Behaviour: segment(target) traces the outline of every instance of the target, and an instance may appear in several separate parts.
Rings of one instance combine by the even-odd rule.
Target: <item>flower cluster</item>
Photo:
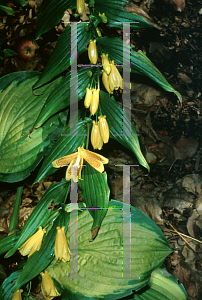
[[[114,90],[118,90],[119,88],[123,89],[123,80],[118,70],[114,64],[114,60],[111,61],[113,62],[109,62],[110,64],[111,65],[107,64],[107,68],[103,63],[102,80],[104,85],[109,94],[112,94]],[[103,55],[105,60],[108,59],[108,55],[107,57]]]
[[[93,125],[91,133],[91,143],[94,149],[102,150],[103,143],[107,143],[109,139],[109,128],[108,124],[106,120],[106,116],[100,116],[98,117],[99,121],[97,122],[93,120]]]

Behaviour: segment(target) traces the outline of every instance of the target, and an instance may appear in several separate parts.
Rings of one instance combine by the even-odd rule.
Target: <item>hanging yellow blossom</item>
[[[96,64],[97,63],[98,55],[96,44],[96,40],[90,40],[89,42],[88,51],[88,55],[89,59],[92,64]]]
[[[64,231],[65,227],[64,225],[62,228],[58,227],[55,229],[57,229],[57,233],[55,243],[55,256],[57,261],[61,261],[62,260],[65,264],[65,262],[70,261],[70,251],[68,245],[66,236]]]
[[[109,74],[108,76],[104,70],[102,70],[102,81],[104,85],[105,88],[109,94],[112,94],[113,92],[114,91],[110,89],[109,82]]]
[[[107,75],[109,75],[111,71],[111,66],[109,62],[108,55],[109,54],[102,54],[101,56],[102,60],[102,64],[103,68]]]
[[[120,86],[123,90],[123,80],[119,72],[114,64],[114,62],[112,59],[111,70],[111,71],[109,75],[109,86],[111,90],[115,89],[115,91],[116,89],[117,91]]]
[[[105,170],[103,164],[107,164],[108,163],[108,159],[100,155],[85,149],[83,147],[79,147],[77,152],[74,153],[60,158],[52,162],[53,167],[58,168],[69,165],[66,172],[66,180],[70,180],[71,178],[71,167],[74,166],[77,170],[77,177],[72,177],[73,181],[78,181],[78,179],[81,179],[81,172],[83,165],[83,160],[85,160],[94,168],[101,173]]]
[[[98,117],[99,121],[99,128],[101,136],[102,139],[104,143],[107,143],[109,140],[109,128],[108,124],[106,120],[106,116],[104,115],[105,116],[100,116]]]
[[[94,91],[88,88],[86,88],[86,93],[84,102],[84,106],[87,108],[89,108],[92,101],[92,94],[93,96],[92,91]]]
[[[85,0],[77,0],[77,10],[79,14],[82,14],[84,10],[85,6]]]
[[[98,108],[99,104],[99,93],[100,89],[93,89],[92,100],[90,106],[90,111],[93,116],[96,112]]]
[[[46,300],[52,300],[53,298],[61,295],[57,290],[53,282],[53,281],[48,274],[47,269],[44,274],[42,271],[40,274],[42,276],[42,280],[41,285],[42,292]]]
[[[20,253],[24,256],[28,255],[28,257],[32,255],[32,254],[40,249],[42,243],[43,237],[46,232],[47,231],[40,226],[37,232],[32,236],[19,248],[18,249]]]
[[[21,292],[22,294],[23,290],[21,289],[19,290],[18,290],[15,292],[14,293],[11,300],[22,300]]]
[[[103,140],[102,140],[100,132],[98,123],[93,120],[93,125],[91,133],[91,143],[94,149],[96,149],[101,150],[103,145]]]

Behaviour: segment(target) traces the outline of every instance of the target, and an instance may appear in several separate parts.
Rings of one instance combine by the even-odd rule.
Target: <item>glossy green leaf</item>
[[[11,249],[13,247],[17,241],[21,233],[21,231],[18,231],[6,237],[1,240],[0,241],[0,255]]]
[[[47,98],[56,85],[62,79],[58,79],[53,83],[49,84],[39,90],[41,95],[37,96],[32,94],[32,86],[38,78],[40,73],[38,72],[19,72],[6,75],[0,79],[0,116],[1,114],[0,125],[1,130],[0,139],[0,180],[8,182],[20,181],[26,178],[32,170],[34,170],[41,160],[45,152],[52,142],[61,132],[64,126],[65,121],[64,118],[67,113],[58,114],[45,123],[44,126],[36,130],[30,131],[32,128]]]
[[[174,92],[181,101],[181,95],[170,85],[162,74],[155,66],[147,57],[142,51],[135,52],[135,51],[129,49],[129,47],[124,47],[124,51],[126,56],[128,55],[129,57],[129,50],[130,52],[131,64],[131,72],[137,73],[148,76],[148,77],[154,81],[165,90],[169,92]],[[123,64],[123,42],[121,39],[114,37],[116,38],[103,37],[105,38],[99,38],[98,37],[97,42],[101,44],[103,52],[109,54],[109,58],[114,61],[117,65]]]
[[[24,284],[31,280],[35,277],[46,268],[53,261],[54,257],[55,244],[55,240],[57,232],[56,228],[65,225],[67,230],[70,215],[68,214],[64,211],[60,212],[60,213],[57,218],[54,222],[52,227],[46,235],[45,234],[41,248],[30,256],[27,261],[17,281],[13,290],[14,292],[21,288]]]
[[[40,113],[38,118],[34,126],[36,128],[40,127],[49,117],[58,112],[62,110],[70,105],[70,85],[74,90],[76,87],[76,81],[75,83],[73,79],[71,84],[71,72],[68,72],[67,74],[62,80],[56,87],[56,88],[49,96],[43,108]],[[78,85],[77,92],[78,100],[82,99],[86,92],[86,88],[89,83],[91,79],[87,74],[87,71],[89,71],[89,68],[83,67],[82,67],[78,69]],[[94,67],[90,68],[91,70]]]
[[[39,12],[37,16],[36,23],[37,27],[36,38],[37,39],[44,33],[51,29],[58,24],[61,20],[63,16],[65,11],[69,8],[75,8],[76,4],[75,0],[43,0],[43,2],[40,8]]]
[[[37,88],[45,84],[64,71],[68,68],[72,62],[70,62],[70,42],[71,30],[70,26],[67,26],[65,30],[59,37],[55,48],[48,63],[45,68],[41,76],[37,82],[34,86],[34,88]],[[74,44],[78,41],[78,55],[80,55],[84,52],[87,51],[86,45],[88,45],[89,41],[92,37],[92,33],[91,32],[86,30],[88,23],[78,23],[77,26],[77,37],[76,35],[72,37],[72,41]]]
[[[99,16],[99,13],[104,13],[107,18],[107,24],[111,27],[116,27],[123,28],[123,22],[132,22],[130,25],[131,28],[143,28],[155,26],[155,24],[150,21],[146,18],[137,14],[133,13],[128,13],[124,10],[123,5],[128,3],[130,1],[126,0],[120,0],[122,1],[113,0],[96,0],[94,14],[97,18],[101,20]]]
[[[54,201],[54,205],[64,202],[68,189],[68,184],[65,180],[60,183],[55,183],[53,182],[41,199],[25,223],[25,224],[22,229],[21,232],[20,236],[13,248],[9,250],[5,257],[9,257],[14,254],[19,247],[30,237],[37,231],[38,227],[43,225],[50,216],[52,212],[52,210],[48,210],[48,208],[51,202]]]
[[[94,221],[92,227],[92,229],[96,227],[96,226],[100,227],[103,220],[107,212],[107,207],[108,209],[110,191],[107,182],[107,173],[102,174],[96,170],[86,162],[84,162],[86,166],[83,168],[82,177],[83,180],[79,180],[79,186],[82,192],[82,198],[85,202],[88,208],[96,208],[94,209],[90,209],[89,211]],[[97,208],[102,208],[100,209],[95,209]]]
[[[10,7],[2,5],[0,5],[0,10],[4,10],[2,11],[6,12],[6,14],[10,15],[14,15],[15,14],[14,10]]]
[[[172,274],[168,273],[166,269],[159,268],[152,272],[150,281],[148,285],[149,287],[150,288],[145,291],[139,291],[135,294],[133,299],[136,300],[146,300],[150,299],[161,300],[188,300],[188,297],[186,292],[182,284],[179,285],[177,281],[177,277],[173,276]]]
[[[100,91],[100,104],[101,110],[103,115],[106,115],[106,118],[109,126],[110,132],[110,137],[114,139],[133,152],[136,156],[140,164],[149,170],[150,170],[149,166],[146,161],[141,151],[137,134],[134,125],[130,120],[126,112],[121,109],[120,108],[118,104],[115,100],[114,97],[110,97],[109,94],[104,92]],[[123,123],[124,125],[124,134],[122,130],[123,126]],[[124,123],[123,122],[124,119]]]
[[[13,296],[13,294],[12,290],[21,272],[21,270],[14,272],[11,275],[5,279],[0,287],[0,300],[11,300]]]
[[[77,127],[76,125],[75,128],[71,128],[71,133],[69,125],[67,126],[65,130],[57,141],[53,146],[50,153],[48,154],[43,163],[39,171],[35,180],[35,182],[40,181],[47,176],[57,171],[57,169],[52,166],[52,161],[53,161],[63,156],[65,156],[71,154],[76,151],[77,151],[77,148],[85,145],[86,138],[87,132],[86,125],[89,121],[90,120],[86,120],[82,121],[78,121]]]
[[[125,209],[130,209],[128,205],[124,204],[124,209],[122,212],[123,203],[114,200],[109,203],[109,209],[95,240],[88,242],[91,238],[91,230],[93,221],[90,214],[86,209],[78,218],[78,279],[70,279],[70,263],[52,263],[47,269],[49,274],[63,290],[61,298],[70,300],[77,299],[85,299],[91,297],[109,299],[119,299],[130,294],[133,289],[137,290],[144,286],[149,282],[151,273],[154,269],[161,265],[167,255],[171,254],[171,250],[167,241],[159,227],[148,217],[139,210],[131,206],[131,221],[126,218]],[[123,251],[122,238],[122,231],[123,221],[127,226],[131,226],[131,246],[131,273],[131,277],[123,278],[122,275]],[[70,231],[68,228],[67,235],[68,243],[70,238]],[[130,242],[127,246],[130,247]]]

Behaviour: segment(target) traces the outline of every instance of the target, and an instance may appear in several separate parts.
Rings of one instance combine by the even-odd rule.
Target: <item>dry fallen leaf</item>
[[[198,141],[195,139],[189,138],[185,138],[183,137],[179,139],[175,145],[174,152],[175,156],[175,160],[181,159],[179,160],[185,160],[187,157],[190,158],[196,153],[198,146]]]
[[[164,2],[168,3],[172,5],[173,5],[173,6],[175,10],[180,12],[183,11],[184,7],[185,9],[185,0],[164,0]]]

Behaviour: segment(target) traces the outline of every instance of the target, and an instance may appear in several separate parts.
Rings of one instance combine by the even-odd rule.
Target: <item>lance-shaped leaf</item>
[[[124,46],[124,52],[125,57],[127,57],[131,59],[131,72],[137,73],[148,76],[148,77],[154,81],[165,90],[169,92],[174,92],[181,101],[181,96],[179,92],[178,92],[170,85],[162,74],[155,66],[147,57],[142,51],[140,51],[136,52],[132,50],[131,51],[129,46],[125,46],[122,40],[118,38],[112,38],[107,37],[103,38],[98,38],[96,41],[102,45],[102,49],[104,53],[108,53],[111,60],[114,60],[114,64],[118,65],[123,64],[123,44]],[[130,63],[129,60],[128,63]]]
[[[136,300],[146,300],[150,299],[161,300],[188,300],[188,297],[186,292],[182,284],[179,285],[178,282],[177,277],[173,276],[172,274],[168,273],[166,269],[158,268],[158,269],[152,272],[150,281],[148,285],[149,288],[143,291],[139,291],[134,295],[133,299]]]
[[[101,110],[103,115],[106,115],[106,119],[108,123],[110,132],[110,137],[114,139],[132,151],[136,156],[140,164],[149,170],[150,169],[141,151],[137,134],[134,125],[129,118],[126,112],[120,108],[118,104],[113,97],[109,97],[107,93],[100,91],[100,104]]]
[[[86,162],[83,163],[87,165],[83,168],[82,179],[84,180],[79,180],[79,186],[82,192],[82,198],[85,202],[87,207],[90,208],[89,211],[94,220],[93,222],[92,229],[97,229],[95,233],[96,234],[101,225],[102,222],[107,212],[107,207],[108,209],[110,191],[107,182],[107,174],[105,173],[101,174],[101,173],[97,171]],[[92,233],[92,239],[94,239],[94,230]]]
[[[1,114],[0,125],[1,130],[0,137],[0,180],[9,182],[20,181],[26,178],[32,170],[34,170],[43,157],[44,153],[50,144],[60,133],[64,126],[64,113],[60,115],[55,116],[50,120],[41,128],[30,132],[48,96],[60,80],[59,78],[53,83],[49,84],[39,90],[40,96],[33,95],[32,90],[32,86],[38,78],[40,73],[38,72],[20,72],[7,75],[0,79],[0,116]]]
[[[70,86],[73,90],[77,87],[77,92],[78,100],[82,99],[86,92],[86,88],[90,81],[91,80],[87,73],[92,68],[88,68],[82,67],[78,69],[78,88],[77,85],[76,87],[77,83],[74,79],[71,79],[71,72],[68,72],[67,74],[62,80],[56,87],[54,91],[50,94],[34,126],[36,128],[40,127],[49,117],[58,112],[62,110],[70,105],[70,90],[71,92]]]
[[[91,31],[87,31],[89,23],[77,23],[77,34],[73,31],[76,34],[71,35],[71,27],[67,26],[65,30],[59,37],[55,48],[48,63],[45,68],[41,76],[37,82],[34,86],[35,89],[42,85],[47,83],[55,77],[60,74],[70,66],[70,57],[72,58],[72,52],[70,56],[70,53],[71,48],[70,43],[70,36],[71,36],[71,42],[74,46],[78,44],[78,55],[82,54],[83,52],[87,51],[86,45],[88,44],[90,39],[92,39],[92,35]]]
[[[11,300],[13,295],[13,294],[12,290],[22,270],[17,270],[19,271],[14,272],[8,277],[5,279],[0,287],[0,300]]]
[[[46,235],[45,235],[41,248],[30,256],[27,261],[21,273],[20,274],[13,290],[14,292],[21,288],[24,284],[31,280],[35,277],[46,268],[53,261],[54,257],[54,253],[55,239],[57,232],[56,228],[57,226],[62,227],[64,224],[66,227],[66,231],[67,231],[69,220],[69,214],[62,210],[55,221],[54,221],[53,225]],[[58,190],[58,193],[60,193],[60,190]],[[61,197],[63,196],[62,194]]]
[[[57,141],[53,146],[51,150],[45,159],[39,171],[35,180],[36,181],[40,181],[47,176],[57,171],[57,169],[52,166],[52,161],[53,161],[59,158],[73,153],[76,152],[78,147],[80,147],[85,144],[87,134],[87,130],[86,126],[89,121],[90,120],[86,120],[82,121],[78,121],[78,122],[75,127],[70,129],[69,123],[65,130]]]
[[[62,299],[85,299],[85,297],[91,297],[109,299],[119,299],[125,296],[130,295],[132,290],[137,290],[144,286],[149,282],[151,273],[154,269],[161,265],[165,258],[171,251],[167,241],[159,227],[148,217],[139,210],[131,206],[131,223],[125,211],[130,210],[130,206],[113,200],[109,204],[109,208],[103,222],[96,239],[89,243],[91,236],[92,219],[89,212],[86,209],[78,218],[78,278],[70,278],[70,272],[75,270],[70,270],[70,263],[65,263],[51,264],[47,269],[50,276],[63,288]],[[124,249],[128,248],[130,253],[130,240],[131,242],[131,261],[128,265],[131,274],[124,277],[122,276],[123,250],[123,243],[122,236],[123,228],[123,223],[130,228],[127,236],[129,241],[124,244]],[[67,233],[68,242],[70,238],[70,229]],[[72,256],[75,251],[72,250]]]
[[[6,237],[1,240],[0,241],[0,255],[11,249],[15,244],[17,241],[20,235],[21,231],[18,231]]]
[[[137,13],[130,13],[125,10],[124,7],[129,1],[127,0],[123,0],[119,1],[115,0],[106,0],[104,1],[100,0],[96,0],[95,4],[95,8],[94,15],[101,21],[99,14],[105,13],[105,15],[107,18],[107,24],[111,27],[117,27],[122,28],[123,26],[122,22],[131,22],[130,26],[132,27],[130,28],[142,28],[151,27],[153,26],[158,28],[158,26],[150,19],[148,15],[142,13],[142,11],[140,14],[140,9],[135,12]]]
[[[63,202],[64,201],[68,191],[68,187],[67,180],[66,182],[65,180],[60,183],[55,183],[53,182],[41,199],[25,223],[24,227],[22,228],[20,236],[13,248],[9,250],[5,257],[9,257],[14,254],[19,247],[29,238],[37,231],[38,227],[43,225],[50,216],[52,212],[52,210],[48,210],[48,208],[51,202],[54,201],[54,205],[56,205]]]

